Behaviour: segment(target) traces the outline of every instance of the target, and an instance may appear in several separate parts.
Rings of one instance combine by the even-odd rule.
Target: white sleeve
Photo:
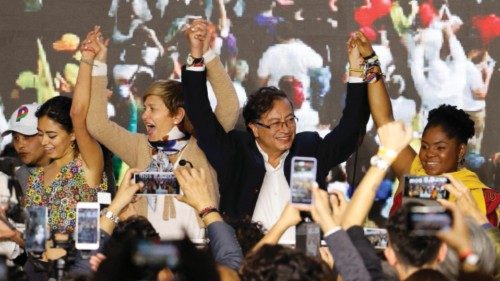
[[[22,250],[21,249],[18,244],[12,241],[3,241],[1,242],[0,243],[0,254],[5,256],[6,258],[11,259],[11,260],[16,258],[20,255]]]
[[[467,81],[468,85],[473,91],[482,90],[484,89],[485,85],[482,79],[481,73],[477,67],[471,62],[467,62],[466,69]]]
[[[259,77],[267,77],[271,74],[270,73],[268,65],[270,60],[270,56],[268,51],[265,51],[262,56],[260,60],[259,59],[259,64],[258,68],[257,73]]]

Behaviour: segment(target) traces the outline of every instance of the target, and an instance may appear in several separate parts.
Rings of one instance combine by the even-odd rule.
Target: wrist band
[[[93,61],[84,59],[85,58],[81,58],[80,61],[81,62],[89,65],[93,67],[94,67]]]
[[[373,155],[375,156],[371,157],[370,162],[371,166],[377,167],[378,168],[385,172],[390,167],[390,163],[389,163],[378,155]]]
[[[377,154],[378,155],[389,158],[391,160],[396,158],[398,154],[398,152],[397,151],[393,149],[389,149],[383,146],[380,146],[378,151]]]
[[[477,265],[478,261],[479,261],[479,257],[475,254],[473,252],[471,249],[467,249],[465,250],[460,252],[459,254],[459,258],[460,262],[473,266]]]
[[[361,73],[364,73],[364,69],[358,68],[349,68],[349,71]]]
[[[203,209],[199,212],[199,217],[202,219],[209,214],[213,212],[218,212],[218,209],[216,207],[210,206],[211,207],[207,207]]]
[[[376,54],[373,50],[372,54],[371,54],[367,56],[362,58],[365,60],[365,61],[370,59],[376,56]]]

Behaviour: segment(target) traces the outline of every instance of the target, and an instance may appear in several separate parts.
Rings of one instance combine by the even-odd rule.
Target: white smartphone
[[[310,157],[304,157],[296,156],[292,158],[291,169],[290,181],[291,185],[290,187],[291,191],[291,203],[297,205],[309,206],[312,202],[312,189],[314,185],[316,180],[317,162],[316,158]]]
[[[96,202],[78,202],[77,205],[77,215],[75,237],[76,244],[76,248],[82,250],[95,250],[99,248],[100,226],[99,222],[100,216],[100,204]]]
[[[45,244],[48,237],[48,209],[44,206],[32,206],[27,208],[28,216],[28,222],[26,227],[25,236],[26,243],[25,244],[25,248],[27,252],[35,253],[39,254],[45,251]]]

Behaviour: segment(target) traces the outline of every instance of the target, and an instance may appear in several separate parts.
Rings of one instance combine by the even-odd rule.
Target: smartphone
[[[181,260],[180,256],[180,252],[178,244],[178,241],[173,240],[165,241],[147,241],[143,240],[138,242],[135,254],[134,253],[133,259],[135,264],[142,267],[142,266],[157,267],[167,267],[171,269],[176,269],[179,265]]]
[[[99,222],[100,218],[100,204],[97,202],[79,202],[76,207],[76,211],[77,215],[76,220],[75,243],[77,249],[82,250],[95,250],[99,248],[100,226]]]
[[[314,157],[302,157],[296,156],[292,158],[291,169],[290,184],[291,182],[291,203],[297,205],[302,205],[309,206],[312,202],[312,189],[316,181],[317,161]]]
[[[382,250],[386,248],[387,248],[388,242],[389,241],[388,236],[387,230],[382,228],[363,228],[365,237],[367,238],[374,247],[375,249]]]
[[[410,234],[420,236],[431,236],[435,235],[437,231],[445,230],[451,228],[452,224],[452,217],[450,212],[440,206],[413,206],[408,214],[407,224],[407,229]]]
[[[25,248],[27,252],[39,254],[45,251],[45,244],[48,237],[48,209],[44,206],[32,206],[27,208],[28,217],[27,224],[25,232]]]
[[[440,176],[405,176],[404,196],[409,198],[424,199],[436,200],[437,199],[448,199],[450,195],[448,191],[444,187],[444,185],[449,183],[448,177]]]
[[[180,195],[180,187],[178,182],[173,172],[141,172],[134,174],[134,180],[136,183],[143,182],[144,186],[141,192],[136,193],[139,195],[153,195],[151,194],[160,195]]]

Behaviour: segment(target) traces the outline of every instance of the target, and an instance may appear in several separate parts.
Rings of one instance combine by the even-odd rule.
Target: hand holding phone
[[[408,214],[407,223],[408,221],[407,229],[412,235],[423,236],[431,236],[435,235],[438,231],[445,230],[451,228],[452,222],[452,217],[450,212],[445,209],[441,206],[413,206]]]
[[[304,157],[296,156],[292,158],[291,165],[290,185],[291,193],[291,203],[295,205],[301,206],[309,206],[312,202],[312,188],[315,186],[316,182],[317,160],[312,157]]]
[[[404,196],[408,198],[423,199],[437,200],[438,199],[449,199],[449,192],[443,186],[449,183],[448,177],[440,176],[405,176]]]
[[[99,203],[95,202],[79,202],[77,206],[76,235],[75,236],[76,248],[82,250],[95,250],[99,248],[100,228],[99,222],[100,216],[100,207]]]
[[[139,173],[134,173],[134,179],[135,183],[142,182],[144,185],[141,193],[138,193],[138,195],[153,195],[151,194],[160,195],[180,195],[180,187],[178,182],[173,172],[141,172]]]
[[[367,238],[374,247],[376,249],[382,250],[386,248],[388,244],[388,234],[386,229],[380,228],[363,228],[365,237]]]
[[[25,236],[25,248],[27,252],[35,253],[40,254],[45,251],[45,244],[48,237],[48,212],[46,206],[32,206],[27,208],[28,215],[28,219],[26,227]]]

